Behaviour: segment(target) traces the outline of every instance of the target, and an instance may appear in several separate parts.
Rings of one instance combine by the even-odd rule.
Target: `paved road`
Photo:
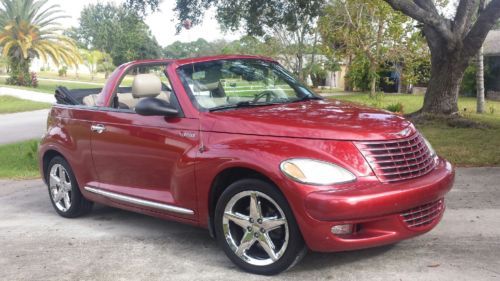
[[[102,87],[104,83],[93,82],[89,82],[72,80],[62,79],[44,78],[38,78],[39,81],[48,81],[53,82],[70,83],[81,84],[94,85],[100,87]],[[9,76],[4,75],[0,75],[0,78],[8,78]]]
[[[300,264],[291,270],[273,278],[250,275],[235,268],[204,230],[98,205],[91,214],[83,218],[69,220],[57,216],[50,203],[45,189],[40,180],[14,182],[0,180],[0,279],[5,280],[220,280],[444,280],[500,280],[500,168],[473,168],[469,169],[459,169],[455,189],[447,196],[448,208],[441,224],[428,234],[390,246],[352,252],[327,254],[309,253]]]
[[[39,92],[13,88],[5,87],[0,87],[0,95],[12,96],[15,97],[19,98],[38,102],[51,103],[55,103],[56,101],[54,94],[43,93]]]
[[[36,110],[38,111],[33,111],[9,114],[0,114],[0,145],[10,143],[32,139],[36,139],[41,137],[45,130],[48,112],[48,110]],[[19,89],[3,87],[0,87],[0,95],[7,95],[29,100],[40,102],[54,103],[55,99],[54,95]]]
[[[6,144],[26,140],[40,138],[46,129],[47,119],[49,110],[39,110],[35,111],[7,114],[0,114],[0,144]]]

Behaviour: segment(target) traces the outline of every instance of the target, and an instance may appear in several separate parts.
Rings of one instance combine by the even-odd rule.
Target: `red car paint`
[[[217,176],[231,169],[246,169],[259,173],[271,181],[281,190],[291,207],[308,248],[317,251],[342,251],[376,246],[391,243],[427,232],[439,222],[444,211],[431,223],[422,227],[408,228],[399,215],[405,211],[443,198],[453,185],[454,170],[446,160],[438,158],[432,171],[417,178],[390,183],[381,183],[366,160],[355,145],[356,141],[378,141],[398,139],[401,131],[407,129],[409,135],[417,132],[410,122],[399,116],[380,110],[333,100],[315,100],[266,107],[246,108],[231,111],[209,112],[199,111],[192,103],[176,71],[179,66],[204,61],[241,58],[267,60],[272,59],[249,56],[217,56],[191,59],[136,61],[120,66],[113,72],[98,98],[97,107],[54,105],[49,115],[47,131],[40,145],[40,167],[43,175],[47,159],[56,153],[62,155],[71,165],[82,193],[87,199],[120,208],[207,228],[214,208],[211,192]],[[164,64],[174,92],[182,109],[183,117],[168,118],[159,116],[144,116],[109,109],[114,92],[125,72],[136,65]],[[347,169],[356,176],[357,181],[333,186],[313,186],[292,181],[280,171],[280,162],[292,158],[310,158],[334,163]],[[87,191],[84,187],[92,187],[137,198],[192,210],[194,214],[179,214],[120,202]],[[333,225],[355,223],[358,229],[350,235],[335,235],[330,231]],[[91,133],[90,127],[94,124],[104,124],[107,130],[102,134]]]

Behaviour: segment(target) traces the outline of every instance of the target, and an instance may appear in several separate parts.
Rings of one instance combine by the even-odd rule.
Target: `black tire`
[[[48,189],[49,197],[52,204],[57,213],[61,216],[67,218],[73,218],[81,216],[86,214],[90,212],[93,206],[93,202],[86,199],[81,193],[75,177],[73,172],[70,166],[66,160],[59,156],[55,156],[49,163],[45,172],[45,177]],[[70,199],[70,207],[65,209],[61,209],[54,200],[55,200],[51,190],[51,176],[50,174],[53,168],[61,167],[62,166],[67,174],[66,180],[69,180],[70,185],[68,195]],[[63,205],[65,203],[60,203]]]
[[[226,189],[218,200],[214,216],[214,226],[217,241],[232,262],[242,269],[251,273],[263,275],[275,275],[292,267],[302,259],[306,253],[307,249],[295,219],[288,203],[284,197],[278,190],[276,186],[265,181],[257,179],[244,179],[233,183]],[[225,237],[223,219],[226,207],[231,208],[237,204],[231,205],[236,200],[246,200],[244,199],[237,199],[243,194],[247,194],[247,192],[258,192],[258,194],[263,194],[274,200],[274,202],[268,201],[263,197],[256,202],[266,205],[261,201],[267,201],[269,206],[278,205],[285,217],[286,222],[279,231],[283,231],[286,223],[288,230],[288,244],[281,244],[281,247],[285,247],[284,251],[281,256],[270,264],[264,265],[256,265],[246,261],[237,254]],[[264,250],[261,245],[253,245],[249,247],[258,247],[259,249],[250,248],[245,251],[245,256],[247,251]],[[226,229],[230,228],[229,220],[226,219]],[[240,226],[235,227],[240,227],[245,234],[250,233]],[[265,218],[264,210],[261,217]],[[270,234],[272,230],[268,232],[268,239]],[[258,240],[255,244],[261,244]],[[272,256],[268,255],[269,259]],[[261,233],[257,234],[264,235]]]

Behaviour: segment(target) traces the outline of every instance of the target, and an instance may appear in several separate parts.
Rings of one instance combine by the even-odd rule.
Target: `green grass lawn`
[[[4,145],[0,145],[0,178],[19,179],[35,178],[39,176],[37,154],[38,141],[32,140],[13,144]]]
[[[465,117],[488,124],[489,128],[463,128],[451,127],[444,122],[436,121],[430,121],[416,125],[430,141],[440,155],[446,158],[456,165],[461,166],[500,166],[500,102],[489,101],[487,108],[494,107],[494,112],[481,115],[474,113],[475,103],[474,98],[461,98],[459,103],[461,108],[467,107],[469,112]],[[0,145],[0,178],[32,178],[39,177],[36,153],[37,141],[28,141],[19,143],[6,145]],[[423,96],[399,95],[388,95],[377,105],[383,108],[392,103],[400,102],[404,105],[405,113],[410,113],[420,108]],[[346,100],[371,105],[375,105],[373,100],[365,94],[355,95],[336,96],[335,99]],[[5,103],[0,101],[0,108]]]
[[[475,98],[460,97],[459,102],[459,107],[464,117],[482,123],[487,124],[489,128],[462,128],[449,126],[446,122],[438,121],[431,121],[416,125],[430,141],[439,154],[459,166],[496,166],[500,165],[500,102],[496,101],[487,101],[486,109],[488,113],[482,114],[475,113],[476,103]],[[386,95],[382,98],[377,100],[369,98],[368,94],[357,94],[353,95],[335,96],[334,99],[344,100],[381,108],[385,108],[389,105],[400,102],[403,106],[404,112],[406,114],[417,111],[421,106],[423,102],[423,96],[413,95]]]
[[[6,78],[0,78],[0,86],[10,87],[15,88],[38,92],[51,94],[55,94],[55,89],[59,86],[63,86],[69,89],[84,89],[99,88],[103,86],[89,84],[70,82],[59,82],[39,80],[39,86],[36,88],[7,85],[5,84]]]
[[[54,72],[53,72],[42,71],[37,73],[37,74],[39,78],[44,78],[62,80],[80,81],[84,82],[101,83],[105,83],[106,79],[104,76],[104,73],[98,73],[95,75],[93,80],[91,76],[92,75],[88,74],[79,73],[78,76],[73,72],[68,72],[66,76],[61,77],[58,73]]]
[[[0,96],[0,114],[20,112],[37,110],[41,109],[50,108],[51,104],[49,103],[38,102],[21,99],[15,97],[9,96]]]

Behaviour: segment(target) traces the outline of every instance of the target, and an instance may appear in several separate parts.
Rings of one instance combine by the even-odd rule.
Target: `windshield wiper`
[[[270,103],[272,102],[266,103],[255,103],[248,101],[242,101],[235,104],[230,104],[216,107],[212,108],[209,109],[210,112],[223,110],[239,108],[252,107],[262,106],[266,106],[280,104],[282,103]]]
[[[323,98],[316,96],[311,95],[309,96],[305,96],[293,101],[294,102],[300,102],[312,100],[322,100]]]

